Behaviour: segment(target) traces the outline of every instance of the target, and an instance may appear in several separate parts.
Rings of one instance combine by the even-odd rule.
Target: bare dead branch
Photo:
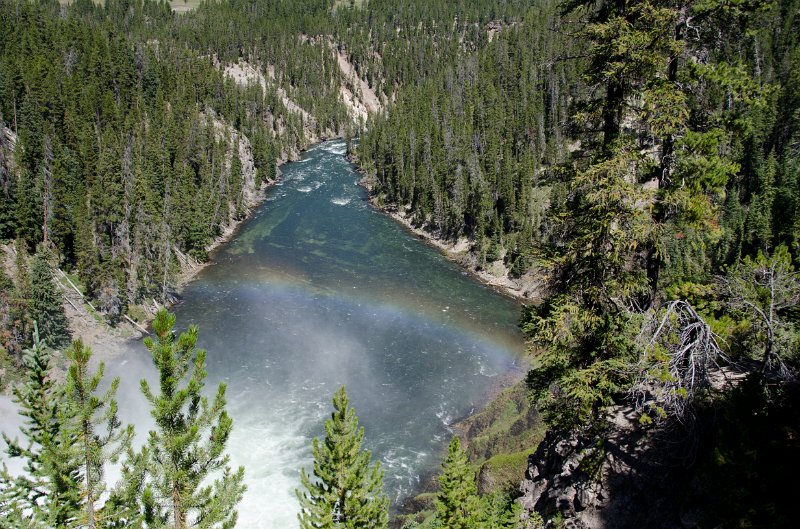
[[[642,354],[637,364],[635,381],[629,393],[636,409],[646,417],[657,420],[672,419],[684,422],[688,419],[693,403],[699,392],[707,390],[711,385],[711,373],[719,371],[719,362],[728,360],[718,344],[717,337],[705,321],[687,301],[678,300],[668,303],[663,310],[653,312],[643,325],[639,337]]]

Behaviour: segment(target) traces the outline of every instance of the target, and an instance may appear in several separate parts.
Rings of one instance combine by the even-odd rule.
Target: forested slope
[[[276,159],[305,145],[302,127],[274,94],[262,94],[257,86],[240,88],[226,78],[214,61],[176,41],[136,38],[136,32],[114,22],[117,3],[107,2],[104,10],[80,1],[65,11],[56,3],[39,5],[4,1],[2,15],[2,91],[0,112],[6,137],[3,178],[2,237],[22,241],[21,249],[32,252],[44,239],[55,248],[64,267],[76,269],[89,295],[100,300],[102,310],[113,316],[143,297],[169,295],[168,283],[177,261],[172,250],[203,259],[207,245],[251,205],[262,182],[274,179]],[[133,3],[127,8],[131,18],[174,20],[174,16],[165,5]],[[272,126],[279,119],[285,126]]]
[[[168,301],[173,295],[176,275],[189,259],[204,260],[208,246],[244,215],[257,199],[262,185],[276,177],[276,163],[294,156],[310,143],[324,137],[356,135],[368,115],[395,98],[402,85],[417,83],[465,50],[478,48],[487,38],[485,22],[494,17],[511,17],[520,6],[513,2],[404,2],[399,6],[377,2],[369,9],[326,1],[291,2],[255,0],[205,3],[183,15],[174,14],[165,2],[113,0],[101,4],[80,0],[63,6],[54,1],[31,3],[4,0],[1,5],[0,119],[2,123],[2,203],[0,207],[0,239],[18,243],[8,259],[27,269],[27,254],[52,249],[53,265],[72,273],[82,291],[112,323],[144,300]],[[25,274],[7,270],[15,290],[4,293],[5,348],[18,352],[29,339],[31,323]]]
[[[376,116],[358,146],[359,159],[367,174],[375,179],[375,190],[381,202],[406,207],[415,225],[424,225],[439,237],[451,240],[465,235],[473,240],[473,251],[482,263],[505,257],[506,264],[518,275],[532,266],[533,244],[544,242],[551,231],[544,214],[554,193],[555,167],[566,159],[571,146],[567,133],[569,107],[584,90],[580,74],[579,43],[563,36],[568,29],[559,18],[555,2],[546,1],[528,9],[515,22],[498,23],[499,30],[492,40],[478,50],[463,49],[454,61],[443,61],[436,74],[403,91],[387,116]]]
[[[800,251],[800,182],[797,164],[797,2],[667,2],[655,1],[541,3],[519,24],[510,24],[482,48],[460,50],[455,61],[400,94],[388,113],[373,117],[356,151],[379,203],[397,209],[436,238],[453,241],[466,237],[478,268],[500,260],[513,277],[533,270],[544,279],[540,303],[526,309],[522,323],[538,355],[527,382],[551,431],[549,461],[559,455],[573,467],[553,468],[532,461],[529,471],[540,481],[528,505],[553,521],[572,516],[577,524],[598,524],[597,510],[608,506],[608,472],[613,473],[615,426],[607,421],[608,412],[622,406],[645,427],[658,429],[657,439],[694,462],[688,471],[671,473],[672,484],[711,483],[723,476],[741,480],[760,463],[765,476],[781,476],[781,461],[767,457],[764,446],[778,446],[791,457],[796,407],[785,395],[796,394],[800,279],[795,269]],[[780,507],[781,499],[763,497],[764,480],[742,488],[719,485],[720,494],[693,515],[702,523],[791,525],[792,513]],[[677,523],[681,498],[672,495],[650,521]],[[758,430],[743,416],[727,412],[735,401],[753,404],[747,414],[773,416]],[[719,432],[740,428],[753,434],[739,446],[720,441]],[[597,483],[593,498],[601,503],[588,511],[584,492]],[[655,456],[658,464],[683,465],[685,461]],[[650,448],[631,445],[641,455]],[[763,505],[747,512],[741,505]]]
[[[619,1],[411,0],[354,2],[269,0],[208,1],[183,16],[175,15],[164,2],[109,0],[100,6],[81,0],[69,5],[0,0],[0,239],[15,243],[18,264],[0,275],[3,346],[17,355],[29,339],[33,319],[49,312],[31,301],[48,274],[45,262],[73,273],[86,293],[112,321],[146,298],[168,299],[181,260],[204,257],[210,243],[245,214],[263,184],[276,178],[276,164],[321,137],[361,135],[354,153],[379,204],[396,210],[441,241],[466,241],[473,264],[517,276],[534,274],[542,281],[536,304],[526,308],[521,322],[538,355],[527,382],[556,448],[561,434],[598,454],[582,463],[570,501],[558,503],[558,491],[531,499],[528,504],[552,520],[581,516],[576,493],[608,469],[609,410],[636,418],[634,428],[656,428],[692,457],[697,480],[736,481],[758,472],[778,477],[780,461],[752,456],[775,446],[796,453],[796,395],[800,282],[796,268],[800,254],[800,87],[799,0],[623,0]],[[706,513],[708,524],[787,524],[790,519],[760,481],[753,489],[734,490]],[[739,446],[721,439],[738,426],[754,434]],[[766,506],[750,511],[736,507],[750,502]],[[36,276],[26,254],[36,252]],[[375,112],[365,119],[366,100]]]
[[[522,273],[540,257],[564,242],[561,219],[570,215],[566,185],[571,165],[583,163],[593,155],[593,131],[603,131],[604,123],[587,122],[605,87],[585,74],[603,66],[586,51],[596,46],[585,28],[585,9],[562,17],[563,2],[542,2],[528,10],[523,24],[513,23],[498,32],[495,40],[476,51],[462,49],[455,61],[442,61],[440,71],[403,92],[388,115],[375,117],[359,147],[360,163],[376,182],[376,193],[388,203],[408,207],[413,220],[444,239],[467,235],[475,241],[473,250],[483,262],[502,257],[515,274]],[[663,242],[671,246],[671,268],[677,275],[707,269],[706,258],[717,268],[736,262],[742,255],[784,243],[798,248],[798,185],[791,146],[796,127],[796,104],[791,76],[795,75],[794,7],[785,2],[763,5],[727,19],[731,24],[714,36],[702,26],[692,44],[702,46],[681,59],[699,62],[697,68],[721,62],[750,86],[734,86],[715,72],[709,86],[692,89],[692,100],[669,101],[688,115],[663,117],[686,120],[696,130],[721,130],[722,120],[737,121],[736,135],[718,146],[721,156],[738,167],[727,176],[713,206],[721,208],[717,220],[726,227],[720,238],[707,241],[693,231]],[[651,80],[641,72],[620,71],[635,88],[626,97],[621,124],[642,150],[659,149],[663,142],[652,121],[640,99],[653,88],[660,72],[650,70]],[[747,94],[733,95],[747,89],[753,94],[764,88],[755,106]],[[636,183],[645,184],[655,173],[641,173]],[[708,19],[724,8],[719,7],[695,18]],[[645,62],[641,58],[622,56],[617,60]],[[695,8],[681,4],[680,10],[688,12]],[[722,116],[725,105],[731,112]]]

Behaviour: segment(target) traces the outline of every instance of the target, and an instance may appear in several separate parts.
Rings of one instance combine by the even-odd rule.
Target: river
[[[365,444],[386,471],[385,489],[394,504],[419,488],[421,475],[436,469],[452,432],[449,426],[481,405],[498,377],[513,369],[523,350],[517,303],[480,284],[439,253],[369,204],[365,191],[356,184],[360,176],[344,158],[345,144],[340,140],[313,146],[299,161],[282,166],[283,180],[270,190],[266,201],[231,241],[212,254],[213,262],[184,290],[181,303],[175,307],[179,327],[198,324],[200,345],[208,350],[208,385],[227,382],[228,409],[235,422],[229,449],[234,464],[246,466],[247,492],[241,506],[238,527],[287,529],[297,527],[295,489],[299,484],[299,469],[311,465],[310,438],[324,436],[323,423],[330,413],[333,391],[344,384],[365,431]],[[121,406],[122,419],[136,422],[141,440],[148,425],[146,406],[136,387],[139,376],[153,377],[147,350],[138,343],[120,364],[108,367],[108,374],[125,376]]]

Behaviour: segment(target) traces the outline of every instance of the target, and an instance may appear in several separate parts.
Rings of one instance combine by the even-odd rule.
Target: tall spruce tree
[[[548,422],[564,427],[592,423],[630,382],[624,366],[635,359],[635,339],[643,312],[657,308],[665,299],[665,287],[684,278],[679,263],[695,267],[692,249],[720,239],[718,211],[724,197],[724,187],[740,168],[730,155],[733,133],[746,125],[735,113],[741,102],[756,110],[764,105],[757,86],[743,68],[721,62],[699,62],[696,57],[713,55],[712,44],[699,35],[735,21],[746,25],[747,6],[737,5],[725,16],[726,7],[720,2],[641,0],[590,2],[578,0],[566,4],[568,9],[588,12],[583,34],[592,43],[587,78],[596,89],[595,97],[574,118],[581,128],[587,156],[576,156],[567,174],[568,199],[561,214],[566,242],[562,244],[551,291],[556,293],[528,321],[525,328],[546,351],[528,378]],[[723,100],[714,105],[702,98],[719,87]],[[663,277],[668,262],[672,261],[671,277]]]
[[[69,325],[63,307],[63,297],[54,284],[54,273],[51,263],[52,255],[46,250],[42,250],[33,257],[31,265],[31,296],[29,308],[29,315],[31,320],[37,322],[42,339],[55,348],[62,347],[68,344],[70,339]]]
[[[301,480],[304,490],[295,491],[302,507],[298,516],[302,529],[343,528],[351,529],[366,528],[380,529],[388,526],[388,499],[383,492],[383,472],[378,461],[370,467],[371,452],[362,449],[364,430],[359,424],[355,411],[349,404],[345,388],[341,387],[333,397],[334,411],[324,425],[326,436],[323,442],[315,438],[312,443],[312,452],[314,456],[313,479],[304,469],[301,473]]]
[[[454,436],[448,447],[448,454],[442,465],[442,473],[439,479],[440,489],[436,498],[436,518],[443,528],[452,529],[475,529],[481,517],[481,509],[480,500],[477,493],[475,474],[471,467],[465,451],[462,448],[458,437]]]
[[[77,442],[73,454],[76,460],[76,465],[82,467],[82,485],[80,491],[84,504],[81,522],[88,529],[95,529],[102,526],[101,520],[110,516],[106,509],[101,509],[96,505],[105,490],[103,475],[107,463],[117,461],[120,455],[129,447],[133,434],[133,425],[123,427],[117,415],[117,404],[115,397],[119,384],[119,377],[113,380],[108,391],[98,397],[97,392],[104,370],[104,363],[100,364],[97,370],[92,374],[89,369],[89,361],[92,355],[91,349],[79,339],[72,343],[66,354],[70,362],[67,374],[65,391],[66,403],[71,408],[70,413],[71,420],[66,425]]]
[[[203,529],[217,528],[225,529],[234,527],[237,517],[236,507],[244,492],[244,469],[231,470],[225,449],[232,427],[232,420],[225,410],[225,384],[219,385],[215,396],[211,402],[202,395],[206,375],[204,350],[195,348],[197,341],[197,327],[193,326],[176,338],[173,332],[176,317],[165,310],[159,310],[153,322],[153,330],[157,340],[147,337],[144,342],[151,354],[159,374],[159,393],[154,393],[146,380],[141,380],[141,388],[152,408],[151,413],[156,423],[156,430],[151,430],[147,444],[150,458],[149,473],[152,478],[152,488],[148,488],[155,497],[151,507],[166,513],[167,527],[182,529],[191,526]],[[211,483],[207,481],[219,471],[223,474]],[[159,519],[158,514],[148,513],[153,520]]]

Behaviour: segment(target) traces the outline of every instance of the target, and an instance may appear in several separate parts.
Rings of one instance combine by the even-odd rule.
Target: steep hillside
[[[719,400],[700,411],[697,430],[688,430],[681,425],[669,430],[641,428],[636,410],[629,407],[615,407],[608,411],[609,422],[602,432],[602,441],[598,442],[596,432],[550,432],[529,459],[519,501],[525,510],[524,518],[541,516],[569,528],[649,528],[756,527],[791,528],[800,523],[800,515],[792,506],[792,467],[800,456],[800,446],[797,442],[797,426],[800,422],[797,385],[787,388],[786,393],[771,401],[765,399],[754,378],[741,384],[736,389],[729,388]]]

